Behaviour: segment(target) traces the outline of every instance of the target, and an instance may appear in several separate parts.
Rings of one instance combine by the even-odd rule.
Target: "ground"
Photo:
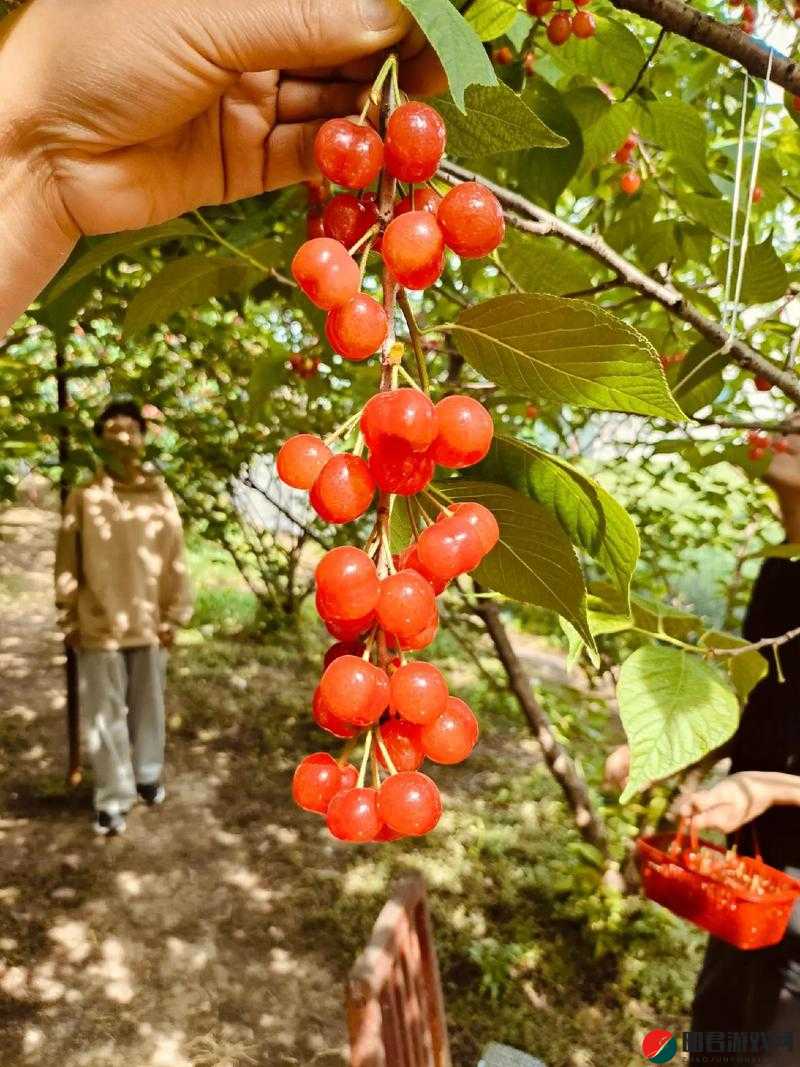
[[[467,771],[457,767],[439,775],[449,810],[437,835],[412,846],[352,849],[330,842],[318,820],[293,810],[287,792],[298,756],[320,745],[306,709],[320,650],[300,637],[262,640],[202,635],[203,627],[174,653],[170,670],[168,803],[160,810],[135,809],[123,838],[99,840],[90,833],[90,787],[66,788],[61,658],[50,597],[54,515],[32,507],[0,511],[0,845],[4,859],[0,882],[0,1061],[6,1067],[57,1062],[63,1067],[332,1067],[346,1063],[342,999],[343,980],[395,877],[409,866],[422,871],[429,882],[456,1067],[473,1067],[486,1040],[506,1041],[544,1057],[549,1067],[639,1064],[638,1036],[654,1025],[680,1025],[698,943],[678,925],[645,927],[656,961],[591,960],[592,948],[578,922],[554,917],[554,873],[575,841],[562,828],[565,814],[532,744],[509,718],[507,730],[489,731]],[[556,656],[548,668],[573,701]],[[658,975],[665,944],[674,957]]]

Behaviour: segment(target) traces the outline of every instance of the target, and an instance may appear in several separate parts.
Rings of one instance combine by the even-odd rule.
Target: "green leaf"
[[[531,149],[500,160],[520,190],[528,197],[552,208],[578,169],[583,153],[583,144],[581,130],[575,118],[566,105],[563,96],[539,75],[534,75],[527,78],[522,98],[547,126],[568,141],[568,145],[557,152],[546,149]]]
[[[705,624],[700,616],[661,602],[653,598],[637,593],[630,596],[630,616],[635,626],[654,635],[662,634],[684,640],[695,634],[700,635],[705,628]],[[590,612],[598,616],[616,618],[626,612],[620,601],[616,587],[604,582],[591,582],[589,604]]]
[[[681,209],[690,217],[727,241],[730,234],[732,209],[732,205],[725,200],[691,193],[681,193],[677,194],[676,198]],[[741,211],[737,227],[737,233],[741,233],[743,218]]]
[[[661,780],[695,763],[729,739],[737,728],[739,717],[738,700],[718,670],[693,653],[649,644],[637,650],[622,663],[617,690],[620,717],[631,749],[631,767],[629,781],[621,797],[622,804],[651,782]]]
[[[645,56],[638,38],[624,23],[611,18],[596,15],[596,34],[589,39],[579,39],[572,37],[562,46],[550,46],[552,60],[558,67],[568,73],[590,78],[627,89],[644,63]]]
[[[671,395],[654,349],[640,333],[603,309],[584,301],[540,294],[510,294],[464,309],[453,328],[457,345],[464,358],[488,379],[496,381],[517,394],[599,410],[613,410],[680,420],[684,417]]]
[[[509,228],[500,251],[500,257],[504,266],[520,288],[526,291],[560,295],[573,292],[580,292],[590,287],[594,264],[586,257],[565,246],[555,238],[528,236],[513,228]]]
[[[598,166],[607,163],[629,134],[633,126],[636,110],[633,101],[612,104],[601,90],[590,87],[582,87],[568,94],[565,101],[574,114],[581,127],[584,148],[581,170],[584,174]]]
[[[685,413],[690,416],[716,399],[723,387],[722,371],[729,362],[730,357],[719,352],[719,347],[704,339],[692,346],[685,359],[679,366],[678,375],[672,391],[675,398]]]
[[[751,691],[768,673],[768,662],[758,651],[752,650],[734,656],[722,657],[716,661],[726,670],[741,703],[745,703]],[[712,630],[702,635],[700,643],[703,647],[721,649],[734,649],[743,647],[750,643],[741,638],[724,632]]]
[[[670,152],[672,170],[692,188],[699,192],[718,197],[718,192],[708,173],[707,157],[707,131],[702,116],[694,107],[677,99],[639,102],[638,130],[643,137]]]
[[[570,622],[590,647],[595,645],[587,624],[585,583],[575,551],[555,520],[546,510],[529,498],[503,485],[457,478],[437,485],[454,502],[472,501],[483,504],[493,512],[500,527],[500,542],[473,573],[477,581],[491,589],[516,600],[555,611]]]
[[[71,259],[66,269],[59,273],[42,296],[42,303],[48,304],[57,299],[80,281],[119,256],[136,252],[148,245],[172,240],[182,237],[198,236],[199,232],[196,226],[184,219],[178,219],[143,230],[120,233],[105,237],[90,244],[86,252],[75,260]]]
[[[751,305],[766,303],[779,299],[786,293],[790,280],[786,267],[775,251],[771,239],[768,238],[760,244],[750,246],[746,253],[741,297],[744,303]],[[717,277],[724,282],[727,257],[721,257],[716,266]]]
[[[465,110],[465,89],[471,85],[497,85],[496,74],[478,36],[449,0],[403,0],[405,7],[409,10],[441,61],[447,77],[451,94],[459,110]]]
[[[474,0],[466,10],[465,17],[481,41],[491,41],[507,33],[515,21],[518,13],[516,5],[508,0]]]
[[[639,556],[639,537],[634,523],[623,507],[597,483],[562,459],[523,442],[496,434],[489,453],[478,466],[471,469],[470,476],[510,486],[540,504],[554,517],[571,542],[585,551],[603,567],[612,578],[627,612],[631,578]]]
[[[515,49],[519,52],[522,48],[531,30],[534,20],[524,12],[517,9],[515,20],[507,30],[506,35],[511,42]]]
[[[800,558],[800,544],[781,544],[769,546],[753,554],[750,558],[772,558],[791,559]]]
[[[558,148],[567,144],[566,140],[548,128],[522,98],[502,83],[494,86],[471,86],[465,93],[466,112],[461,112],[450,99],[442,98],[432,101],[446,122],[448,154],[478,158],[503,152],[509,152],[536,147]]]
[[[649,272],[655,269],[658,265],[674,261],[678,253],[677,230],[676,223],[666,220],[662,220],[651,224],[646,237],[637,241],[638,262],[642,269]]]

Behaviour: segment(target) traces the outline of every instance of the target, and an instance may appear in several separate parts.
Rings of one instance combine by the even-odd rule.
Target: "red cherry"
[[[390,685],[388,676],[384,670],[373,664],[368,664],[372,669],[375,682],[375,689],[372,701],[372,709],[375,714],[375,720],[379,719],[388,706],[390,694]]]
[[[347,620],[358,619],[370,613],[376,608],[380,592],[380,583],[374,562],[363,550],[350,546],[339,546],[326,553],[318,565],[315,572],[317,592],[333,617]]]
[[[308,240],[326,236],[325,228],[323,222],[323,218],[321,213],[317,211],[307,213],[306,224],[306,236]]]
[[[344,655],[352,655],[360,658],[364,651],[365,646],[361,642],[355,641],[338,641],[327,649],[323,661],[323,668],[325,668],[334,660]]]
[[[463,259],[480,258],[489,254],[502,242],[505,231],[505,223],[502,208],[493,193],[476,182],[463,182],[449,191],[442,201],[437,217],[446,245]]]
[[[526,6],[528,13],[535,18],[541,18],[549,14],[554,5],[554,0],[527,0]]]
[[[763,189],[759,186],[755,186],[753,190],[752,197],[752,202],[755,204],[759,204],[763,197]]]
[[[339,454],[332,457],[324,466],[311,488],[310,503],[320,517],[326,521],[337,524],[347,523],[363,514],[370,505],[375,491],[375,484],[366,462],[359,457],[347,454]]]
[[[584,11],[578,11],[572,18],[572,31],[577,38],[582,39],[588,39],[595,35],[596,31],[596,22],[594,17],[591,13]]]
[[[792,96],[792,108],[796,111],[800,111],[800,96]]]
[[[428,396],[414,388],[401,388],[375,394],[366,404],[360,422],[360,427],[368,446],[372,449],[386,437],[397,437],[415,451],[423,452],[429,448],[437,436],[438,420],[435,407]]]
[[[321,696],[319,686],[315,690],[312,702],[312,716],[317,726],[336,737],[340,739],[348,739],[354,737],[359,732],[358,727],[341,719],[332,712]]]
[[[319,684],[319,701],[338,719],[360,726],[366,726],[378,720],[388,703],[388,685],[384,707],[378,707],[382,696],[382,684],[377,667],[354,656],[345,655],[334,660],[325,670]]]
[[[754,23],[756,18],[756,12],[753,6],[749,4],[745,4],[742,8],[742,21],[747,22]]]
[[[620,180],[620,186],[623,192],[628,196],[632,196],[639,190],[641,183],[640,175],[635,171],[631,170],[625,173]]]
[[[399,771],[410,771],[417,770],[424,760],[420,737],[421,731],[420,726],[397,719],[391,719],[380,727],[381,737],[388,752],[395,769]],[[378,760],[383,767],[387,767],[382,751],[378,745]]]
[[[326,335],[333,350],[348,359],[355,361],[363,361],[373,354],[381,347],[388,333],[388,320],[383,307],[372,297],[366,294],[359,293],[340,306],[330,312],[326,321]]]
[[[420,535],[417,544],[417,553],[421,564],[426,571],[440,580],[449,580],[476,567],[484,555],[483,546],[480,535],[474,526],[455,515],[425,529]]]
[[[330,801],[340,788],[341,780],[341,771],[333,757],[327,753],[319,752],[304,758],[296,769],[293,778],[292,793],[296,804],[303,809],[323,814],[327,811]]]
[[[375,842],[390,842],[402,839],[404,835],[398,833],[384,824],[379,833],[374,839]]]
[[[307,192],[308,204],[315,207],[324,203],[328,191],[327,186],[327,182],[315,180],[306,180],[303,184]]]
[[[420,290],[431,286],[441,275],[444,264],[444,239],[437,221],[427,210],[408,211],[391,220],[383,236],[382,252],[385,263],[399,284],[413,290]]]
[[[395,636],[401,640],[415,635],[428,626],[435,613],[435,598],[432,588],[416,571],[405,569],[383,579],[376,611],[380,625],[386,632]]]
[[[492,59],[499,65],[509,65],[513,60],[513,54],[511,50],[508,46],[504,46],[497,49],[492,52]]]
[[[618,164],[623,165],[628,164],[634,148],[628,146],[626,143],[617,150],[614,155],[614,159]]]
[[[466,703],[458,698],[450,696],[443,714],[422,729],[421,740],[425,755],[435,762],[442,764],[451,764],[460,763],[470,755],[478,739],[479,731],[477,719]]]
[[[484,555],[491,551],[497,543],[500,535],[499,526],[495,517],[489,509],[479,503],[469,502],[457,504],[450,511],[461,520],[467,522],[475,531],[480,541]],[[444,521],[446,512],[437,517],[437,522]]]
[[[322,469],[332,456],[331,451],[318,436],[310,434],[299,434],[288,439],[279,450],[276,460],[276,467],[279,478],[285,484],[298,489],[309,490]]]
[[[382,784],[378,797],[378,811],[381,818],[390,828],[403,835],[420,836],[430,832],[437,825],[442,813],[441,799],[438,788],[430,778],[418,771],[399,773],[390,777]]]
[[[331,182],[351,188],[362,188],[370,184],[377,176],[383,164],[383,145],[381,139],[371,126],[358,124],[343,118],[335,118],[324,123],[317,133],[314,148],[315,157],[318,168]]]
[[[529,51],[524,54],[523,61],[523,70],[526,76],[532,76],[535,72],[535,57],[534,53]]]
[[[343,767],[340,767],[341,773],[340,791],[352,789],[356,787],[358,778],[358,770],[352,764],[347,764]]]
[[[428,187],[414,188],[411,193],[399,200],[394,209],[394,217],[413,210],[426,211],[436,217],[442,198],[438,193]]]
[[[771,390],[772,386],[772,382],[768,378],[759,375],[755,377],[754,381],[755,387],[758,391],[766,392]]]
[[[556,46],[561,46],[568,40],[571,35],[573,27],[571,16],[563,12],[558,12],[551,19],[547,26],[547,36],[549,41]]]
[[[336,794],[331,800],[327,812],[327,825],[332,835],[339,840],[362,843],[374,840],[382,829],[382,821],[377,810],[378,792],[371,788],[354,788]]]
[[[324,615],[325,605],[318,603],[318,610],[325,623],[326,629],[330,635],[340,641],[354,641],[362,636],[372,629],[376,622],[376,616],[374,611],[354,620],[346,620]],[[320,606],[323,610],[319,611]]]
[[[378,221],[377,207],[373,199],[365,197],[360,199],[350,194],[337,194],[326,204],[323,215],[324,231],[326,236],[338,241],[349,249]]]
[[[417,725],[424,726],[436,720],[446,709],[448,697],[448,688],[442,673],[434,665],[420,661],[403,665],[393,673],[390,680],[390,708],[406,721]]]
[[[783,453],[790,453],[791,449],[790,445],[786,438],[776,437],[772,442],[772,448],[776,454]]]
[[[395,437],[381,437],[371,451],[369,463],[369,469],[378,487],[384,492],[407,496],[421,492],[430,482],[435,472],[435,465],[429,453],[414,452],[408,444]]]
[[[429,573],[423,566],[419,559],[416,543],[413,543],[395,558],[395,564],[398,570],[408,568],[415,570],[425,578],[433,588],[436,596],[440,595],[448,586],[448,581],[437,578]]]
[[[581,8],[588,5],[592,0],[573,0],[576,7]]]
[[[426,104],[412,101],[401,105],[390,116],[386,126],[385,143],[385,166],[389,173],[401,181],[415,183],[424,182],[435,174],[444,150],[446,138],[445,124],[438,112]]]
[[[438,421],[438,434],[432,448],[432,457],[437,464],[454,469],[459,469],[475,464],[485,457],[490,447],[494,431],[491,415],[483,406],[471,397],[451,395],[440,401],[436,406]]]
[[[343,304],[358,293],[360,286],[360,273],[358,265],[338,241],[323,237],[306,241],[295,254],[291,267],[293,275],[299,286],[313,303],[324,310],[330,310]]]
[[[417,633],[399,642],[398,646],[401,651],[420,651],[426,648],[432,643],[436,636],[438,629],[438,610],[429,625]]]
[[[766,451],[767,450],[763,448],[753,447],[748,450],[748,458],[753,461],[757,462],[764,458]]]

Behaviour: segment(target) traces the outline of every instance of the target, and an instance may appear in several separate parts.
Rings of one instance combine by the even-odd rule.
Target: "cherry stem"
[[[346,420],[334,431],[324,438],[324,442],[327,446],[341,437],[346,437],[360,420],[364,408],[362,408]]]
[[[388,769],[391,775],[396,775],[398,772],[396,767],[391,758],[380,732],[378,731],[376,738],[378,746]]]
[[[380,787],[380,778],[378,762],[374,746],[371,752],[371,766],[373,786],[377,791]]]
[[[353,256],[355,252],[365,244],[372,241],[372,240],[377,234],[380,228],[378,223],[374,223],[348,250],[348,254]]]
[[[364,786],[373,738],[373,730],[371,727],[365,738],[364,749],[356,788],[361,788]]]
[[[422,389],[425,393],[430,393],[430,387],[425,356],[421,343],[421,335],[407,294],[404,288],[399,288],[397,297],[397,301],[405,319],[415,358]]]
[[[406,496],[405,501],[406,509],[413,536],[416,541],[419,537],[421,532],[417,521],[417,517],[414,511],[410,498]]]

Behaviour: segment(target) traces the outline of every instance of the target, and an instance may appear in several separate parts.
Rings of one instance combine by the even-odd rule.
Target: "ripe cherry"
[[[398,569],[409,568],[418,572],[429,582],[433,588],[436,596],[440,595],[447,587],[449,581],[439,579],[432,575],[424,568],[419,559],[416,543],[413,543],[395,558],[395,564]]]
[[[322,213],[318,211],[308,212],[306,219],[306,236],[308,240],[326,236]]]
[[[297,250],[292,263],[292,273],[299,286],[313,303],[324,310],[330,310],[343,304],[358,293],[360,286],[360,274],[358,265],[339,242],[325,237],[308,240]]]
[[[420,651],[430,645],[435,638],[438,630],[438,612],[437,610],[427,626],[417,633],[397,642],[397,647],[402,651]]]
[[[749,4],[745,4],[742,8],[742,18],[743,22],[755,23],[756,16],[756,12],[753,6]]]
[[[319,169],[331,182],[350,188],[362,188],[370,184],[377,176],[383,164],[383,143],[373,128],[365,124],[361,125],[344,118],[335,118],[324,123],[316,135],[314,149],[316,162]]]
[[[382,784],[378,797],[378,811],[381,818],[390,828],[403,835],[416,836],[424,835],[434,829],[442,814],[441,798],[436,784],[427,776],[418,771],[399,773],[390,777]]]
[[[358,732],[359,728],[353,724],[346,722],[334,714],[322,698],[318,686],[315,691],[312,702],[312,716],[316,724],[322,729],[340,739],[348,739],[354,737]]]
[[[413,451],[408,444],[396,437],[381,437],[371,450],[369,468],[377,486],[384,492],[407,496],[412,496],[422,491],[431,481],[435,472],[435,465],[428,451],[423,453]]]
[[[547,26],[547,36],[549,41],[556,46],[561,46],[568,40],[571,35],[573,27],[571,16],[563,12],[557,12],[551,19]]]
[[[759,375],[755,377],[754,382],[755,388],[759,391],[765,392],[770,391],[772,387],[772,383],[768,378]]]
[[[383,579],[376,611],[380,625],[385,631],[401,640],[414,636],[429,625],[436,611],[434,594],[431,587],[420,574],[410,569],[405,569]]]
[[[450,696],[443,714],[422,729],[421,740],[425,755],[435,762],[442,764],[451,764],[460,763],[470,755],[478,739],[479,731],[477,720],[468,705],[458,698]]]
[[[306,810],[323,814],[327,811],[330,801],[339,790],[341,782],[341,770],[332,756],[327,753],[319,752],[304,758],[295,770],[292,788],[293,797],[298,806]]]
[[[418,769],[424,760],[424,755],[421,742],[421,729],[418,725],[398,719],[390,719],[380,727],[381,737],[396,771],[413,771]],[[380,764],[389,769],[379,745],[377,751]]]
[[[800,96],[796,95],[792,97],[792,108],[796,111],[800,111]]]
[[[505,223],[502,208],[492,192],[476,182],[463,182],[449,191],[442,201],[437,217],[446,245],[462,258],[480,258],[490,253],[502,242],[505,231]]]
[[[426,211],[434,216],[438,215],[438,210],[442,200],[440,195],[425,185],[424,187],[413,189],[411,193],[399,200],[394,209],[394,217],[414,210]]]
[[[421,564],[426,571],[440,580],[447,581],[476,567],[484,555],[482,541],[476,529],[469,523],[454,515],[425,529],[420,535],[417,544],[417,553]]]
[[[374,199],[366,196],[360,199],[350,194],[337,194],[326,204],[323,215],[324,232],[326,236],[338,241],[348,248],[355,244],[378,220],[377,208]]]
[[[588,39],[595,35],[596,31],[596,22],[594,17],[590,12],[582,11],[578,11],[572,18],[572,31],[575,36],[580,39]]]
[[[309,490],[322,469],[332,456],[331,451],[318,436],[310,434],[299,434],[288,439],[279,450],[276,460],[276,467],[279,478],[285,484],[298,489]]]
[[[397,216],[389,223],[383,236],[382,252],[385,263],[399,284],[413,290],[421,290],[434,284],[441,274],[444,266],[444,239],[437,220],[428,211],[414,210]]]
[[[332,835],[340,840],[358,843],[364,843],[374,840],[382,829],[382,821],[377,808],[378,794],[375,789],[361,787],[339,792],[330,801],[327,813],[327,825]]]
[[[350,522],[365,512],[371,503],[375,489],[375,484],[366,462],[359,457],[347,454],[339,454],[332,457],[321,470],[311,489],[310,503],[320,517],[328,522],[339,524]]]
[[[446,138],[445,124],[438,112],[426,104],[412,101],[401,105],[391,114],[387,123],[384,148],[385,166],[389,173],[401,181],[415,183],[425,182],[435,174],[444,150]]]
[[[341,772],[340,791],[352,789],[356,787],[358,778],[358,771],[352,764],[347,764],[340,768]]]
[[[390,708],[408,722],[422,726],[433,722],[446,708],[448,697],[448,688],[441,671],[433,665],[422,661],[416,661],[400,667],[392,675],[390,681]]]
[[[500,534],[498,523],[493,513],[487,508],[479,503],[470,502],[458,503],[450,509],[452,514],[469,524],[475,531],[480,541],[484,555],[491,551],[498,542]],[[442,512],[436,522],[445,521],[446,513]]]
[[[337,658],[325,669],[319,684],[319,701],[338,719],[360,726],[367,726],[378,719],[388,703],[388,686],[386,686],[386,700],[382,708],[378,706],[383,697],[382,690],[381,672],[372,664],[354,656],[345,655]]]
[[[409,446],[412,450],[420,452],[426,451],[436,438],[438,430],[438,420],[435,407],[429,397],[417,389],[409,388],[400,388],[375,394],[366,404],[360,422],[360,427],[368,447],[373,448],[387,437],[395,437]]]
[[[323,619],[327,630],[330,635],[340,641],[352,642],[361,637],[374,627],[376,621],[376,616],[374,611],[357,619],[349,620],[340,619],[333,616],[325,615],[325,605],[318,602],[318,612]]]
[[[449,468],[459,469],[475,464],[485,457],[490,447],[494,431],[491,415],[483,406],[471,397],[451,395],[440,401],[436,406],[438,422],[438,434],[432,446],[432,456],[436,463]]]
[[[763,197],[763,189],[759,186],[755,186],[753,190],[752,197],[752,202],[755,204],[759,204]]]
[[[326,553],[318,565],[315,572],[317,591],[330,616],[347,620],[358,619],[370,613],[376,608],[380,592],[380,582],[374,562],[363,550],[350,546],[339,546]]]
[[[323,661],[323,668],[325,668],[334,660],[344,655],[352,655],[360,658],[364,651],[365,646],[361,642],[355,641],[338,641],[327,649]]]
[[[629,170],[620,178],[620,186],[622,191],[628,196],[633,196],[639,190],[641,183],[641,179],[639,174],[633,170]]]
[[[791,453],[791,447],[787,439],[783,437],[776,437],[772,442],[772,448],[776,454],[785,453]]]
[[[342,305],[332,310],[327,317],[326,326],[326,335],[333,350],[349,360],[362,361],[372,355],[381,347],[388,333],[388,320],[383,307],[372,297],[363,293],[358,293]]]
[[[535,53],[528,51],[523,55],[523,71],[526,76],[532,76],[535,72]]]
[[[554,5],[554,0],[527,0],[526,6],[528,13],[535,18],[541,18],[549,14]]]
[[[513,54],[511,50],[508,46],[503,46],[492,51],[492,59],[499,65],[508,65],[513,62]]]

